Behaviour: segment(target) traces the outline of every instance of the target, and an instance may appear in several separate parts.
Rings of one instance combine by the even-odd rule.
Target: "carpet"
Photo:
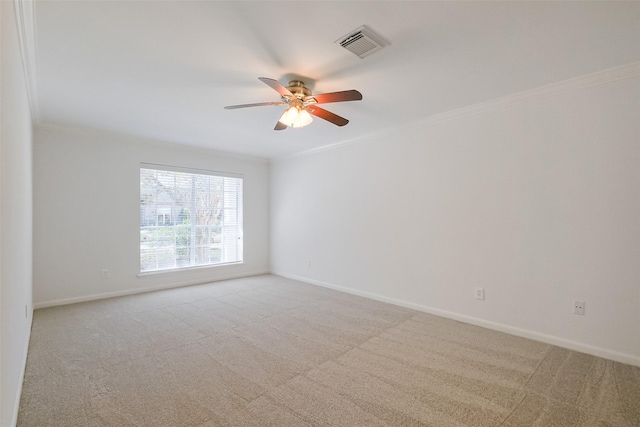
[[[17,426],[172,426],[640,426],[640,368],[623,364],[432,315],[272,275],[264,275],[143,294],[35,310]]]

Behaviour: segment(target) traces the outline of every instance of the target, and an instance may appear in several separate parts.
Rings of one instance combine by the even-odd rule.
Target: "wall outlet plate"
[[[584,301],[574,300],[573,303],[573,314],[580,315],[585,315],[585,303]]]
[[[484,300],[484,288],[478,287],[476,287],[475,290],[475,298],[479,300]]]

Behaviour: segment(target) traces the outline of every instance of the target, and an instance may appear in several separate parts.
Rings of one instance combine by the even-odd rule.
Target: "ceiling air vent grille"
[[[362,59],[381,49],[384,45],[380,37],[374,34],[370,29],[365,26],[362,26],[336,41],[335,43],[339,43],[342,47],[350,51]]]

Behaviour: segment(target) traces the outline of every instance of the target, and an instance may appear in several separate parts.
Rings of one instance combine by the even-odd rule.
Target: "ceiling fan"
[[[267,102],[226,106],[225,109],[233,109],[260,106],[270,106],[287,105],[289,106],[282,115],[275,126],[274,130],[282,130],[288,127],[301,128],[311,123],[313,119],[311,115],[324,119],[338,126],[343,126],[347,124],[348,120],[317,106],[317,104],[362,100],[362,94],[356,90],[351,90],[313,95],[311,91],[304,86],[304,82],[297,80],[292,80],[286,87],[276,80],[263,77],[258,78],[279,93],[281,97],[281,101],[277,102]]]

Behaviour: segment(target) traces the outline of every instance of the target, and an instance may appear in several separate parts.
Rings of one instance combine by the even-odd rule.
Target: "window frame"
[[[244,178],[242,174],[217,171],[213,170],[152,163],[140,162],[138,170],[139,203],[138,236],[138,276],[178,273],[186,271],[244,264]],[[234,229],[232,235],[238,242],[228,246],[235,249],[236,254],[231,261],[224,261],[202,264],[193,264],[193,259],[189,265],[178,266],[177,243],[174,243],[174,266],[143,270],[143,233],[144,227],[143,222],[143,170],[193,175],[197,176],[202,175],[218,178],[230,178],[240,180],[234,184],[236,198],[233,202],[235,209],[226,207],[224,196],[225,192],[223,180],[222,195],[223,199],[218,208],[222,211],[223,218],[225,210],[235,210],[235,217],[229,226],[224,226],[224,219],[221,224],[208,226],[212,228],[220,227],[224,230],[228,228]],[[177,227],[184,227],[180,224],[162,225],[157,223],[154,227],[158,229],[172,227],[174,234]],[[190,241],[188,247],[192,250],[198,250],[197,242]],[[221,240],[219,246],[222,258],[224,255],[225,243]],[[173,200],[171,204],[172,209],[178,206],[185,208],[185,204],[181,204]],[[189,226],[195,229],[203,226],[194,223]],[[166,204],[156,202],[152,206],[166,206]],[[220,233],[221,239],[225,233],[224,231]],[[156,220],[159,214],[155,213]],[[180,215],[171,214],[171,217]]]

